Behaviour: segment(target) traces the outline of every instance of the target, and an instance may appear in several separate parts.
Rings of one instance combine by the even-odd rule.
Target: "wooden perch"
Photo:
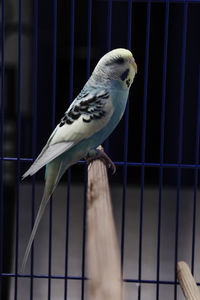
[[[182,262],[178,262],[177,268],[178,278],[179,282],[185,296],[186,300],[200,300],[200,293],[195,281],[188,266],[185,262],[181,261]]]
[[[89,290],[88,294],[89,300],[122,300],[122,286],[119,250],[113,217],[109,186],[106,167],[101,160],[93,160],[88,167],[88,180],[87,203],[87,267],[89,282]]]

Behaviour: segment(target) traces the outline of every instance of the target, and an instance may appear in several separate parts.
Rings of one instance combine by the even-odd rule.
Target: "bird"
[[[105,141],[115,128],[121,119],[125,110],[130,89],[137,71],[137,64],[130,50],[122,48],[118,48],[108,52],[100,59],[90,77],[78,95],[71,104],[58,124],[55,128],[41,152],[34,162],[21,178],[23,179],[34,174],[44,166],[46,165],[45,176],[45,184],[43,196],[25,252],[22,263],[21,271],[23,272],[28,258],[35,235],[46,206],[49,200],[62,176],[69,167],[76,163],[82,158],[89,160],[97,158],[103,159],[109,167],[111,166],[115,172],[115,167],[111,160],[103,150],[98,150],[97,147]]]

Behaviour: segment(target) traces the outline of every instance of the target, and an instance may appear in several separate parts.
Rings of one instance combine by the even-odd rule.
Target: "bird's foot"
[[[112,160],[109,157],[103,150],[97,149],[93,149],[91,150],[90,150],[85,158],[85,160],[86,160],[88,164],[92,161],[96,159],[100,159],[101,160],[105,163],[107,167],[112,169],[112,173],[113,175],[116,171],[116,167]]]

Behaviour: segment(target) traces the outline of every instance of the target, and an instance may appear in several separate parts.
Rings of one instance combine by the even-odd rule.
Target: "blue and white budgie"
[[[24,269],[38,226],[47,204],[59,181],[66,170],[72,165],[82,158],[87,156],[90,151],[96,154],[97,158],[101,156],[111,165],[111,162],[104,152],[96,149],[96,147],[105,141],[117,125],[122,117],[125,110],[130,87],[137,72],[137,66],[131,52],[121,48],[110,51],[101,58],[94,70],[91,76],[80,93],[70,106],[59,123],[56,127],[37,159],[23,176],[23,178],[34,174],[46,164],[45,185],[42,201],[37,214],[32,232],[27,246],[22,265],[22,271]]]

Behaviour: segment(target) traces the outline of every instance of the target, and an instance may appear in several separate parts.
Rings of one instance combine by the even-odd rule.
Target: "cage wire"
[[[132,0],[41,1],[1,0],[1,74],[0,189],[0,291],[1,299],[87,299],[86,289],[85,247],[86,237],[86,201],[87,179],[85,162],[81,161],[69,170],[57,188],[39,228],[24,275],[19,272],[24,251],[41,198],[43,186],[43,171],[25,182],[21,182],[21,176],[36,157],[69,104],[78,94],[100,57],[108,51],[118,47],[128,48],[132,51],[138,66],[138,72],[131,89],[125,116],[115,131],[104,145],[106,150],[117,166],[117,175],[109,177],[121,255],[122,276],[128,299],[184,299],[177,281],[176,265],[180,259],[188,263],[197,282],[200,282],[199,257],[200,238],[199,191],[200,70],[199,54],[200,50],[200,1],[194,0]]]

